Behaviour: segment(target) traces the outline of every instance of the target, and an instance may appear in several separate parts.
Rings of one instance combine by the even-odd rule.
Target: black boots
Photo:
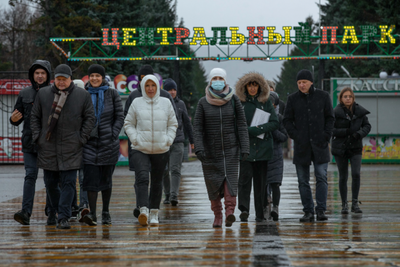
[[[346,214],[350,213],[348,211],[348,206],[347,201],[343,201],[342,203],[342,207],[341,214]]]
[[[309,212],[306,212],[304,216],[301,219],[300,217],[300,222],[313,222],[314,220],[314,214]]]
[[[23,225],[30,225],[30,216],[25,210],[21,210],[14,214],[14,220],[18,222]]]
[[[170,195],[169,194],[165,194],[165,198],[163,202],[163,204],[170,204]]]
[[[351,211],[357,213],[362,213],[362,211],[359,207],[358,205],[360,202],[360,204],[362,203],[357,200],[358,199],[354,199],[353,198],[352,203]]]
[[[279,211],[278,206],[274,205],[273,204],[272,210],[270,214],[270,215],[273,219],[273,221],[278,221],[279,219]]]
[[[317,221],[323,221],[328,220],[328,217],[326,216],[324,211],[320,210],[318,211],[317,212]]]

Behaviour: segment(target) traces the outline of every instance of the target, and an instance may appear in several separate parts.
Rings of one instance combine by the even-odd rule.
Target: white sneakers
[[[148,225],[148,221],[150,221],[150,224],[159,224],[158,215],[158,209],[151,209],[150,212],[150,216],[149,213],[149,209],[146,207],[141,207],[140,210],[140,214],[138,218],[139,223],[143,226],[147,226]]]
[[[156,209],[151,209],[150,212],[150,224],[159,224],[158,215],[158,211],[160,210]]]
[[[149,209],[146,207],[141,207],[140,210],[140,214],[138,218],[139,223],[143,226],[147,226],[148,225]]]

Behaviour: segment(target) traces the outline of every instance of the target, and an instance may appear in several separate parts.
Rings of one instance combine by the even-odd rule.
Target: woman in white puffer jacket
[[[174,110],[169,99],[160,97],[160,88],[159,81],[155,75],[146,75],[141,82],[143,96],[134,99],[126,116],[124,124],[125,131],[132,144],[133,154],[132,158],[134,162],[135,172],[137,199],[137,204],[140,208],[139,223],[145,227],[148,223],[148,219],[150,215],[150,224],[158,224],[158,212],[162,196],[162,179],[163,173],[169,158],[169,149],[174,141],[178,124]],[[151,168],[151,176],[150,199],[148,195],[149,173]]]

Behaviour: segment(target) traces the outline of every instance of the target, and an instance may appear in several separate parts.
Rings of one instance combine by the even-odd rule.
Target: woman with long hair
[[[359,203],[358,199],[360,187],[360,174],[362,155],[362,147],[363,149],[362,139],[367,136],[371,129],[367,116],[370,112],[360,105],[355,102],[355,97],[354,93],[350,87],[344,87],[338,96],[340,104],[336,106],[334,110],[335,120],[333,134],[332,146],[331,151],[335,158],[339,172],[339,186],[342,203],[342,214],[348,214],[347,193],[348,167],[349,161],[351,166],[352,180],[352,202],[351,211],[357,213],[362,213],[362,211],[359,207]]]

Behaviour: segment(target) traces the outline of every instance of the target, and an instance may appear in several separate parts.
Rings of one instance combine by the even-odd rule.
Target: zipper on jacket
[[[98,155],[99,139],[98,133],[99,131],[99,121],[97,121],[97,135],[98,137],[96,139],[96,147],[95,156],[96,154],[95,159],[95,163],[97,166],[98,159]],[[96,98],[97,108],[99,104],[99,99],[98,95],[96,95]],[[95,111],[96,113],[96,110]]]
[[[222,151],[224,162],[224,170],[225,178],[227,178],[226,165],[226,161],[224,149],[224,142],[223,133],[222,116],[222,108],[220,105],[220,117],[221,125],[220,123],[221,127],[221,135],[222,147]]]
[[[153,154],[154,148],[154,125],[153,110],[153,100],[151,103],[151,112],[152,128],[152,147],[151,151]]]

